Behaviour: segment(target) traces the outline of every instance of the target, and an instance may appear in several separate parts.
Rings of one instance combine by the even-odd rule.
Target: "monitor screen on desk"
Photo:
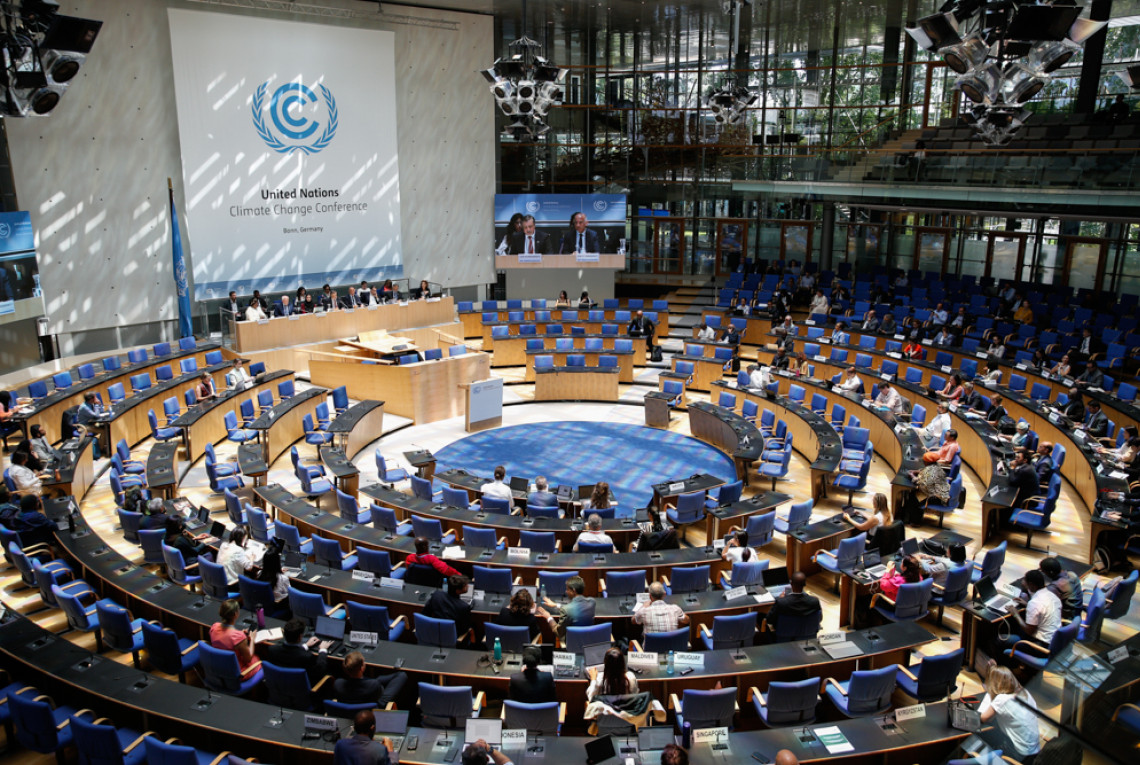
[[[586,668],[603,666],[606,653],[612,645],[608,642],[604,643],[592,644],[583,646],[584,662]]]
[[[761,572],[762,583],[765,588],[789,585],[790,581],[788,572],[786,567],[779,567],[766,570]]]
[[[902,555],[916,555],[919,551],[919,544],[917,538],[912,537],[903,540],[900,549]]]
[[[318,616],[316,620],[315,633],[319,638],[334,640],[339,640],[343,639],[345,628],[345,621],[326,616]]]
[[[583,502],[590,498],[594,492],[595,485],[591,484],[592,485],[580,485],[578,488],[578,499]]]
[[[523,477],[512,476],[510,479],[509,485],[512,491],[527,492],[529,488],[529,480]]]
[[[667,745],[675,743],[675,736],[672,727],[668,726],[652,726],[650,727],[643,727],[638,730],[638,747],[641,752],[663,750]]]
[[[557,498],[560,500],[570,500],[572,495],[572,487],[565,485],[558,485],[556,492]]]
[[[409,711],[391,710],[387,711],[381,710],[375,710],[374,713],[376,724],[376,732],[381,734],[402,735],[406,733],[408,727]]]
[[[537,602],[538,594],[538,587],[531,585],[513,585],[511,593],[512,597],[521,590],[525,590],[528,591],[532,599]]]
[[[612,738],[609,735],[586,742],[585,746],[586,756],[588,765],[596,765],[612,758],[616,757],[616,752]]]
[[[496,718],[467,718],[465,722],[465,743],[470,744],[481,739],[494,748],[500,748],[502,741],[502,719]]]

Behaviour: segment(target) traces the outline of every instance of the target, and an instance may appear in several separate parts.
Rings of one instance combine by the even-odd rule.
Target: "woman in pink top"
[[[958,374],[953,374],[947,382],[943,390],[935,392],[941,401],[954,402],[958,401],[963,394],[964,390],[961,378]]]
[[[901,568],[896,569],[892,563],[879,581],[880,589],[884,595],[892,600],[896,600],[900,585],[907,583],[917,583],[923,578],[921,566],[914,556],[908,555],[901,560]]]
[[[254,655],[249,634],[245,631],[237,629],[235,625],[240,611],[240,607],[237,601],[231,599],[223,602],[220,607],[219,614],[220,621],[211,625],[209,633],[210,644],[215,648],[233,651],[238,658],[243,677],[250,675],[260,667],[260,660]]]

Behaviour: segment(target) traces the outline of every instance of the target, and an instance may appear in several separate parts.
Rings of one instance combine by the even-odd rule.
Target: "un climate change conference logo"
[[[299,151],[309,154],[315,154],[326,148],[335,136],[338,124],[338,115],[336,102],[330,90],[323,85],[318,86],[322,96],[326,114],[324,129],[318,134],[321,122],[304,116],[296,116],[290,111],[296,106],[305,107],[321,100],[313,90],[301,83],[287,83],[277,88],[269,99],[267,125],[265,103],[268,82],[258,87],[252,101],[252,111],[253,125],[264,142],[276,152],[286,154]]]

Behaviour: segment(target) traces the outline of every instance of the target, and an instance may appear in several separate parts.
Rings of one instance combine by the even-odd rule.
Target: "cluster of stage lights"
[[[758,95],[745,87],[726,82],[719,88],[711,92],[707,99],[706,104],[713,113],[715,121],[719,124],[733,125],[739,123],[744,119],[747,109],[758,100]]]
[[[0,84],[3,88],[3,98],[0,102],[0,115],[11,117],[45,116],[51,113],[82,66],[101,28],[102,22],[59,14],[59,3],[54,0],[23,0],[18,2],[0,2],[0,54],[3,58],[0,70]]]
[[[1108,23],[1080,17],[1084,8],[1075,5],[1075,0],[1055,0],[1051,2],[1018,2],[1014,0],[948,0],[936,14],[920,19],[915,26],[906,30],[919,46],[942,57],[948,67],[959,74],[954,86],[973,104],[964,116],[984,142],[996,145],[1008,143],[1032,114],[1024,105],[1046,87],[1051,75],[1079,52],[1084,42]]]
[[[526,36],[509,43],[511,54],[506,58],[498,58],[492,67],[482,72],[490,84],[490,89],[501,112],[514,121],[504,129],[507,133],[518,139],[544,136],[551,129],[545,118],[552,107],[561,105],[565,94],[564,84],[569,70],[557,66],[536,52],[542,45]]]

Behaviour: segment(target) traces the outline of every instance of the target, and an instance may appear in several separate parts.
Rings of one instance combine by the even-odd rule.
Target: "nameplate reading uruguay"
[[[692,742],[698,744],[703,743],[716,743],[721,740],[726,740],[728,737],[728,727],[717,727],[713,728],[698,729],[692,731]]]
[[[674,654],[674,664],[704,668],[704,654],[700,653],[684,652],[678,652]]]

